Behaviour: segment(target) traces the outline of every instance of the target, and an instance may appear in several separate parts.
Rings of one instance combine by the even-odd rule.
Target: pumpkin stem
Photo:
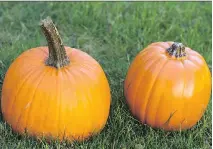
[[[185,47],[182,43],[174,42],[171,47],[168,48],[167,51],[169,55],[173,57],[174,56],[176,58],[182,58],[186,57]]]
[[[49,56],[45,63],[49,66],[52,66],[58,69],[62,67],[67,66],[70,62],[70,61],[66,53],[65,49],[58,31],[50,17],[45,18],[47,19],[42,20],[40,25],[48,43],[49,55]]]

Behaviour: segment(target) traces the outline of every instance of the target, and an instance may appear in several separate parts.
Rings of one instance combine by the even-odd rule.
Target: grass
[[[12,132],[11,128],[5,124],[1,114],[0,123],[0,146],[5,149],[20,148],[54,148],[105,149],[141,149],[145,148],[149,149],[153,148],[192,149],[209,149],[212,145],[212,121],[211,117],[212,113],[212,107],[211,100],[204,115],[197,125],[190,130],[179,132],[165,132],[161,130],[157,130],[141,124],[135,119],[131,115],[125,102],[123,91],[123,83],[127,71],[130,64],[137,53],[149,44],[156,41],[179,41],[199,52],[206,60],[210,68],[212,63],[212,30],[211,26],[212,20],[212,11],[211,2],[47,2],[0,2],[0,9],[0,85],[2,85],[5,73],[12,61],[25,50],[42,45],[46,45],[45,39],[38,25],[40,20],[50,15],[57,25],[65,44],[72,47],[79,48],[93,56],[101,65],[106,73],[111,87],[112,100],[110,114],[107,124],[100,134],[91,138],[90,140],[79,143],[76,142],[72,144],[67,142],[59,143],[55,141],[48,143],[44,141],[38,142],[32,138],[20,136]]]

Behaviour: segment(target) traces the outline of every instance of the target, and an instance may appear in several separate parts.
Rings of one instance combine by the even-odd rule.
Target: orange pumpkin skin
[[[210,99],[211,85],[211,75],[208,67],[203,57],[198,53],[187,47],[185,49],[185,56],[179,58],[169,55],[167,49],[173,45],[173,42],[156,42],[158,43],[153,43],[139,53],[133,61],[129,69],[125,80],[124,87],[125,96],[130,109],[132,113],[141,123],[146,124],[154,128],[161,128],[165,130],[182,130],[190,128],[198,122],[202,116],[207,106]]]
[[[22,54],[15,60],[7,71],[3,85],[1,103],[3,116],[7,123],[11,125],[13,130],[20,133],[24,133],[26,129],[30,135],[39,137],[44,136],[49,136],[54,138],[59,137],[60,140],[66,138],[69,140],[80,140],[88,137],[94,133],[99,132],[104,126],[108,117],[110,105],[110,89],[105,75],[99,64],[91,57],[87,54],[79,50],[66,47],[66,53],[70,60],[70,64],[69,65],[59,69],[45,65],[44,61],[48,58],[48,47],[38,47],[27,51]]]

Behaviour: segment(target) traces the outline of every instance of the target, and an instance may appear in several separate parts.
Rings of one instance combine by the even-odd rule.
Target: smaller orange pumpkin
[[[41,26],[48,42],[48,47],[38,47],[26,51],[17,58],[11,65],[6,74],[3,85],[2,94],[1,107],[4,118],[14,131],[22,134],[26,132],[31,136],[57,139],[76,140],[81,140],[89,137],[101,131],[105,124],[109,115],[110,101],[110,90],[108,82],[104,72],[98,62],[90,56],[82,51],[68,47],[64,47],[58,32],[50,17],[42,21]]]
[[[141,121],[141,123],[150,125],[151,127],[160,128],[167,130],[182,130],[190,128],[198,122],[202,116],[209,102],[211,89],[211,75],[208,67],[203,57],[197,52],[187,47],[180,43],[170,42],[156,42],[158,43],[153,43],[139,53],[133,61],[129,69],[125,80],[124,89],[126,99],[131,111],[133,115]]]

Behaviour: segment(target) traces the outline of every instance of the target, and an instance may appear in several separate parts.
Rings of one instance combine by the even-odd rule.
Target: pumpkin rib
[[[41,118],[41,116],[40,115],[39,120],[42,122],[37,125],[37,127],[41,130],[45,130],[41,127],[45,126],[42,124],[44,123],[44,119],[42,117],[45,117],[43,115]],[[42,80],[41,83],[42,81],[43,82],[44,79],[45,81],[47,77],[50,77],[50,75],[53,71],[54,73],[54,69],[49,69],[47,66],[46,68],[50,70],[47,71],[46,69],[46,74],[48,74],[48,76],[44,76],[44,78]],[[40,106],[38,107],[42,107],[42,103],[43,105],[45,103],[43,99],[41,99],[39,103]],[[41,109],[42,113],[42,115],[46,114],[44,113],[46,112],[43,112],[47,110],[42,111]],[[42,135],[46,132],[42,131],[44,132],[41,132],[41,136]],[[42,86],[42,85],[40,82],[40,85],[38,86]],[[48,92],[48,96],[49,98],[49,94]],[[45,109],[47,109],[50,107],[48,106],[49,107]]]
[[[188,63],[189,61],[195,68],[200,69],[193,61],[188,59]]]
[[[183,107],[182,105],[182,109],[176,109],[173,111],[171,112],[170,110],[170,113],[167,119],[161,124],[159,124],[157,125],[157,120],[161,119],[160,118],[160,114],[158,117],[156,116],[155,119],[154,125],[156,126],[164,128],[166,130],[173,130],[170,127],[170,123],[175,113],[177,113],[179,111],[180,113],[180,110],[183,115]],[[180,73],[180,70],[183,71],[182,74],[184,77],[182,80],[179,81],[184,81],[183,86],[183,88],[180,94],[181,96],[178,97],[180,98],[175,100],[180,100],[178,101],[183,100],[185,103],[185,99],[184,101],[183,98],[182,99],[184,93],[185,87],[185,75],[184,75],[185,73],[184,71],[185,69],[183,65],[183,61],[181,60],[182,61],[177,61],[182,65],[179,65],[183,67],[180,67],[177,71],[176,69],[176,73]],[[165,101],[165,98],[162,98],[158,104],[158,109],[157,107],[156,114],[157,116],[157,114],[159,111],[161,107],[159,105],[161,105],[161,103],[164,99]],[[173,127],[176,129],[176,128],[174,125]],[[173,103],[171,106],[173,107]],[[166,69],[165,66],[164,69]],[[184,116],[179,116],[182,117]],[[166,88],[165,89],[166,91]]]
[[[60,78],[59,80],[59,73],[61,74],[61,70],[60,72],[58,71],[57,70],[54,74],[57,76],[55,82],[56,80],[56,85],[57,87],[55,89],[55,94],[56,92],[55,96],[55,100],[57,104],[56,103],[56,107],[55,107],[57,112],[55,113],[57,113],[56,120],[56,129],[57,127],[56,136],[54,136],[58,139],[59,139],[61,134],[60,129],[61,131],[60,126],[60,120],[61,122],[60,118],[61,114],[60,115],[61,105],[61,98],[60,94],[61,90],[61,82],[62,82]]]
[[[161,102],[162,99],[163,101],[165,94],[162,90],[161,93],[159,95],[160,98],[158,98],[160,99],[154,102],[158,102],[156,107],[155,114],[154,119],[153,117],[154,120],[153,125],[154,127],[158,125],[156,123],[157,119],[157,114],[160,106],[159,106]],[[153,84],[153,86],[151,87],[154,87],[157,82],[158,77],[160,77],[162,73],[162,72],[165,68],[167,64],[168,64],[170,60],[168,58],[160,70],[159,74],[158,75],[155,80],[155,84]],[[144,123],[147,121],[147,116],[148,112],[147,109],[150,109],[148,108],[147,107],[146,105],[146,109],[145,115],[146,119]],[[150,93],[151,95],[153,88],[152,89],[152,91],[151,89],[149,96],[150,94],[149,99],[151,97]],[[146,104],[149,105],[150,105],[150,103]]]
[[[73,73],[73,76],[75,79],[78,78],[78,81],[82,83],[84,82],[82,78],[82,74],[79,70],[75,70],[75,73]],[[80,95],[81,99],[80,97],[79,103],[81,104],[82,101],[86,102],[84,101],[88,102],[88,100],[87,98],[85,98],[85,88],[83,85],[84,93],[83,95]],[[80,138],[78,139],[82,138],[80,137],[84,136],[86,129],[85,131],[85,127],[82,132],[82,134],[79,135],[81,135],[83,136],[76,135]],[[79,93],[78,91],[77,93]],[[87,99],[86,101],[85,99],[86,99]]]
[[[90,135],[94,133],[95,131],[99,126],[95,125],[94,124],[95,120],[94,122],[94,116],[93,114],[92,119],[91,119],[87,121],[91,124],[89,125],[91,130],[90,132],[86,131],[87,133],[84,134],[87,136],[87,134],[88,132],[89,133],[88,135]],[[91,106],[88,107],[94,107],[91,105],[93,105],[90,100],[92,99],[92,96],[89,94],[94,91],[89,92],[89,91],[91,88],[86,87],[85,91],[85,95],[83,95],[89,98],[85,98],[85,97],[83,98],[87,99],[87,104]],[[94,78],[93,80],[92,77],[84,72],[84,70],[83,72],[81,68],[79,71],[81,74],[87,78],[89,79],[86,79],[91,81],[89,82],[94,82]],[[86,71],[88,70],[84,68]],[[91,126],[95,126],[96,127],[93,127]],[[100,122],[100,119],[99,120]],[[101,120],[102,122],[102,119]]]
[[[165,95],[164,96],[164,92],[162,92],[162,95],[160,97],[162,96],[163,98],[160,98],[158,102],[158,105],[156,106],[157,108],[155,114],[156,112],[155,116],[154,120],[155,118],[154,125],[155,126],[157,126],[157,114],[160,108],[160,106],[159,106],[161,102],[164,98]]]
[[[195,66],[196,67],[198,68],[198,66],[201,67],[203,66],[203,63],[206,63],[202,58],[202,63],[201,65],[198,61],[197,63],[197,58],[201,58],[199,56],[195,55],[192,56],[192,55],[188,57],[188,60],[192,62]],[[206,64],[206,65],[207,65],[208,64]]]
[[[92,104],[90,100],[92,99],[92,96],[89,94],[93,91],[90,90],[92,89],[87,87],[85,90],[87,90],[85,92],[85,96],[89,97],[87,99],[88,105],[91,105],[88,107],[92,107],[93,104]],[[92,78],[89,74],[88,76],[89,73],[85,73],[84,70],[83,72],[81,68],[80,70],[78,71],[82,73],[81,74],[85,76],[85,77],[89,79],[86,79],[91,81],[89,82],[94,82],[94,78],[93,80]],[[92,126],[92,123],[94,123],[94,119],[90,119],[90,127],[93,126],[95,125],[93,124]],[[91,131],[91,133],[95,133],[94,132],[96,128],[92,128],[94,129]],[[88,70],[84,68],[87,72]],[[99,126],[94,126],[96,127],[97,127]]]
[[[99,123],[96,124],[96,120],[97,120],[95,117],[98,117],[96,116],[100,117],[99,113],[98,112],[95,107],[97,106],[93,106],[93,110],[94,109],[97,111],[93,114],[95,114],[91,120],[92,120],[91,123],[92,121],[92,126],[95,126],[92,131],[91,133],[93,134],[97,134],[97,130],[100,129],[100,132],[103,128],[103,124],[105,125],[107,121],[106,119],[105,121],[106,116],[107,115],[105,115],[98,119],[98,121]],[[102,87],[97,89],[99,90],[97,91],[98,93],[97,95],[101,97],[103,95],[103,96],[107,96],[108,95],[104,92],[103,91],[104,88]],[[88,88],[88,94],[89,98],[88,99],[90,100],[90,104],[92,105],[91,98],[92,100],[92,96],[91,94],[93,90],[93,88]],[[102,106],[102,111],[109,111],[109,107]],[[107,83],[106,82],[107,79],[105,75],[104,78],[103,83]],[[89,77],[91,80],[92,83],[93,79],[89,76]],[[103,102],[99,100],[98,103],[102,103]],[[103,103],[108,105],[109,103],[107,102]],[[94,87],[96,86],[94,83]],[[106,87],[107,89],[109,88],[107,87]],[[97,112],[98,114],[98,115],[96,114]],[[100,95],[101,93],[102,95]],[[109,89],[110,91],[110,88]]]
[[[184,63],[182,60],[181,62],[183,66],[182,70],[183,68],[183,77],[184,75],[183,80],[184,84],[183,82],[184,86],[183,84],[182,98],[184,98],[184,94],[186,81],[186,76]],[[181,115],[182,119],[184,116],[184,112],[186,103],[186,99],[184,99],[184,103],[181,113],[182,111],[182,117]],[[184,118],[181,123],[180,125],[180,129],[182,129],[182,125],[183,123],[185,118]]]
[[[186,100],[184,100],[184,105],[183,109],[185,116],[186,117],[182,120],[181,125],[181,127],[187,117],[189,117],[188,112],[188,108],[186,110],[186,107],[188,107],[188,103],[187,104]],[[187,61],[191,62],[190,61],[190,60],[187,59]],[[197,67],[193,64],[192,62],[193,66]],[[184,93],[185,95],[185,91],[184,89]],[[189,80],[184,79],[187,81]],[[185,66],[184,65],[184,67],[185,67]],[[187,69],[186,68],[186,70],[187,70]],[[185,72],[185,71],[184,70],[184,72]],[[184,85],[184,87],[185,87],[185,86]]]
[[[203,74],[201,75],[203,76],[198,78],[201,79],[202,77],[202,81],[203,82],[207,82],[203,80],[206,80],[206,77],[204,77],[206,72],[204,72],[200,74]],[[203,109],[205,108],[206,110],[207,103],[206,106],[201,110],[201,114],[200,115],[202,116]],[[196,63],[195,65],[193,61],[194,60],[189,60],[190,62],[194,64],[194,66],[196,65],[197,67]],[[191,112],[190,112],[187,116],[189,115],[190,118],[192,114]],[[201,71],[203,71],[201,70],[205,68],[199,68],[198,66],[200,72]],[[204,89],[205,85],[202,83],[203,87]],[[195,76],[195,78],[196,78],[196,77]]]
[[[84,65],[82,66],[87,65],[89,64],[87,63],[91,63],[91,61],[89,60],[84,60],[84,62],[79,63],[79,61],[75,60],[77,61],[70,61],[72,62],[71,66],[74,66],[72,67],[82,65],[80,66]],[[93,64],[95,64],[94,62]],[[89,65],[89,66],[90,66],[91,65]]]
[[[66,117],[69,117],[67,115],[68,111],[67,113],[68,108],[68,104],[65,104],[63,108],[65,113],[63,116],[66,118],[62,121],[64,121],[63,126],[63,132],[62,130],[63,134],[62,138],[63,140],[67,139],[67,138],[66,134],[67,136],[66,132],[67,126],[67,121]],[[66,69],[67,71],[66,67],[64,70],[63,68],[63,76],[64,80],[69,81],[69,78],[67,74],[67,73]],[[65,84],[63,84],[64,88],[63,86],[62,89],[66,88]],[[69,89],[70,91],[70,88]]]
[[[205,59],[197,52],[189,48],[186,48],[186,49],[190,54],[190,56],[194,56],[198,57],[203,60]]]
[[[91,75],[87,75],[91,72],[86,73],[88,70],[88,66],[85,67],[82,67],[82,69],[79,69],[77,72],[79,73],[75,76],[79,78],[82,78],[81,77],[78,76],[82,76],[83,79],[84,78],[86,77],[88,81],[89,79],[91,83],[95,81]],[[93,116],[94,117],[93,115],[91,120],[90,118],[90,126],[93,130],[91,132],[89,131],[90,132],[85,132],[85,134],[82,134],[88,136],[87,133],[89,133],[89,135],[96,133],[96,129],[97,129],[101,126],[97,125],[94,125],[95,120],[94,120]],[[91,107],[92,107],[93,104],[92,104],[90,100],[93,98],[90,93],[89,90],[91,89],[87,87],[85,89],[85,95],[83,95],[89,98],[82,97],[82,98],[87,99],[87,104],[92,106],[88,106]],[[81,79],[81,83],[82,82],[84,81]],[[93,129],[92,126],[95,126]],[[102,119],[101,120],[102,122]],[[102,129],[102,126],[101,127]]]
[[[60,133],[62,133],[60,132],[61,130],[60,130],[60,124],[61,124],[60,122],[61,122],[61,112],[60,111],[61,111],[61,105],[63,104],[61,103],[61,93],[62,91],[61,91],[62,89],[61,89],[62,88],[61,86],[62,86],[62,83],[63,81],[61,81],[62,79],[60,79],[58,80],[58,78],[57,78],[57,81],[56,81],[57,83],[56,83],[56,86],[57,86],[57,91],[56,92],[57,92],[57,98],[58,98],[58,120],[57,121],[58,121],[58,128],[57,129],[58,130],[58,135],[57,136],[60,137]],[[60,71],[57,72],[57,77],[59,77],[59,78],[62,77],[62,76],[59,77],[59,73],[62,75],[62,72]]]
[[[50,92],[47,97],[48,100],[49,99],[48,101],[47,99],[47,104],[48,102],[49,104],[46,108],[46,112],[43,113],[44,116],[42,117],[44,117],[42,122],[44,123],[42,124],[41,125],[41,129],[43,127],[44,128],[47,120],[49,108],[50,108],[51,101],[50,101],[50,94],[51,96]],[[53,76],[55,71],[54,69],[51,69],[49,73],[49,76]],[[42,133],[42,135],[43,135],[43,134]]]
[[[61,130],[61,135],[63,131],[63,135],[59,137],[62,137],[63,140],[65,136],[64,137],[65,133],[65,123],[66,125],[65,120],[67,119],[63,117],[65,117],[64,114],[65,116],[64,112],[62,117],[64,118],[60,121],[64,122],[62,124],[63,129],[62,127]],[[63,92],[64,86],[64,79],[66,78],[65,73],[65,69],[63,69],[61,73],[61,77],[63,78],[63,82],[62,80],[63,84],[61,86],[61,92]],[[62,109],[64,109],[66,106],[65,107],[63,102],[62,101],[61,108]],[[62,97],[62,95],[59,96]],[[61,114],[61,111],[60,112]]]
[[[126,84],[128,84],[126,86],[125,89],[127,92],[132,82],[133,79],[128,81],[128,77],[130,77],[131,74],[127,74]],[[137,74],[138,73],[139,69],[141,66],[143,62],[145,63],[143,60],[140,60],[138,63],[139,63],[138,66],[136,67],[137,69],[136,68],[134,72],[132,72],[132,74],[136,74],[135,77]],[[140,57],[138,57],[138,60]],[[131,66],[130,66],[130,69],[131,69]],[[147,61],[148,61],[148,60]],[[132,64],[133,65],[133,64]],[[132,66],[133,67],[133,66]],[[127,81],[128,81],[128,82]]]
[[[145,109],[144,108],[143,106],[143,108],[139,107],[135,106],[137,107],[134,107],[136,111],[136,113],[138,113],[139,120],[140,119],[143,123],[144,119],[144,115],[141,115],[141,110]],[[144,101],[147,102],[147,101],[143,100],[142,104],[139,100],[138,102],[136,101],[137,104],[135,105],[141,106],[139,105],[144,104]],[[140,84],[137,88],[137,90],[141,89],[141,88],[143,84],[142,85],[140,81]],[[138,93],[140,92],[137,92],[136,97],[136,99],[140,100],[138,98],[139,94]],[[164,59],[164,61],[166,61],[168,60],[164,57],[162,57],[162,60]],[[159,63],[163,61],[160,60],[159,59],[155,62],[159,61]],[[154,63],[149,69],[155,64],[157,63]],[[143,99],[144,97],[146,95],[143,95]],[[146,88],[148,87],[146,86],[145,86]],[[142,89],[143,91],[143,88]]]
[[[39,85],[42,80],[43,77],[42,78],[41,76],[42,76],[39,72],[40,75],[37,76],[40,76],[40,77],[36,78],[38,79],[39,78],[41,77],[41,78],[41,80],[39,80],[39,81],[36,87],[35,86],[35,91],[34,91],[31,101],[30,101],[25,105],[21,111],[19,116],[18,117],[17,122],[15,124],[15,130],[18,130],[18,126],[19,122],[22,117],[21,117],[24,112],[25,108],[28,104],[28,103],[32,103],[28,106],[31,106],[33,103],[34,95]],[[41,73],[43,73],[42,70]],[[30,109],[30,108],[29,107],[29,109]]]
[[[139,58],[144,55],[142,55],[143,53],[140,54],[137,56],[141,56],[139,57],[134,58],[136,59],[132,62],[137,62],[137,59],[136,61],[137,58],[141,60],[139,61],[138,62],[139,63],[133,72],[131,72],[131,74],[127,73],[126,77],[128,78],[126,79],[125,78],[125,82],[124,87],[125,85],[124,91],[125,89],[124,95],[127,96],[127,94],[126,94],[129,88],[132,83],[132,80],[134,80],[134,77],[130,80],[131,79],[128,80],[129,77],[130,79],[133,73],[134,74],[136,74],[135,77],[137,74],[139,70],[139,69],[143,63],[146,63],[150,59],[155,56],[157,55],[153,54],[151,55],[150,53],[149,57],[144,61],[140,59],[142,58]],[[133,69],[135,67],[131,66],[135,64],[133,64],[132,63],[129,69]]]
[[[92,62],[92,64],[94,65],[92,66],[96,66],[94,67],[91,67],[91,64],[87,64],[90,63],[91,63],[91,61],[89,60],[79,63],[80,62],[72,62],[72,67],[77,67],[81,66],[82,67],[86,67],[87,69],[92,71],[92,72],[96,70],[97,67],[99,67],[97,63]]]
[[[10,100],[6,100],[3,98],[3,94],[5,93],[3,90],[5,86],[5,82],[4,84],[3,82],[2,91],[1,103],[2,101],[1,106],[0,110],[1,109],[2,109],[2,113],[8,113],[5,115],[11,115],[9,114],[13,111],[11,111],[12,106],[14,101],[13,100],[11,101],[12,103],[10,107],[11,107],[10,109],[9,107],[10,110],[5,109],[3,105],[7,105]],[[8,74],[10,73],[14,73],[13,70],[16,70],[19,65],[12,63],[8,70],[8,71],[5,75],[4,82],[8,81],[6,82],[8,82],[9,78],[8,80]],[[21,56],[18,56],[16,60],[16,61],[20,61],[19,60]],[[30,71],[26,73],[25,74],[25,78],[26,76]],[[17,89],[16,90],[16,94],[17,92],[19,88]],[[30,70],[32,70],[31,68]]]
[[[73,75],[69,75],[69,71],[66,70],[69,69],[65,67],[64,72],[67,77],[67,81],[69,81],[71,85],[72,84],[74,83],[71,81],[70,80],[70,76],[71,76]],[[66,131],[67,126],[66,125],[68,124],[67,119],[64,126],[63,137],[63,139],[65,139],[69,136],[67,136]],[[66,117],[68,117],[67,115],[68,111],[67,113],[68,108],[68,104],[66,104]],[[70,88],[68,89],[71,90],[72,93],[72,88]],[[75,81],[74,78],[73,80]],[[73,78],[72,76],[71,78]]]
[[[11,108],[8,109],[11,109],[7,111],[10,113],[11,113],[15,104],[17,97],[17,96],[21,90],[24,86],[25,82],[27,82],[30,78],[31,74],[35,73],[34,72],[34,69],[30,69],[30,70],[27,74],[26,72],[26,76],[23,80],[23,81],[17,90],[17,92],[15,94],[14,100],[13,98],[11,105]]]
[[[138,96],[139,89],[142,83],[142,81],[141,81],[146,73],[145,71],[144,71],[139,80],[140,80],[138,86],[134,89],[136,90],[135,97],[131,98],[135,100],[132,101],[133,105],[133,107],[132,105],[133,109],[136,109],[134,108],[135,106],[136,100],[138,99],[137,95]],[[154,60],[152,62],[147,69],[148,70],[155,64],[157,63],[155,62],[159,62],[157,61],[163,57],[159,57]],[[135,113],[137,111],[134,110],[134,114],[138,115]]]
[[[27,114],[29,113],[25,111],[31,108],[28,107],[30,107],[32,103],[32,99],[31,101],[27,101],[27,103],[25,104],[20,112],[20,115],[19,115],[16,123],[14,124],[16,124],[15,127],[17,131],[19,129],[18,125],[19,127],[19,123],[23,114]],[[39,74],[38,72],[38,77],[37,77],[33,79],[38,79],[40,77],[40,73],[42,73],[42,70]],[[26,126],[27,128],[27,125]]]
[[[67,136],[66,131],[67,126],[65,125],[67,125],[67,121],[65,117],[64,121],[63,132],[62,130],[63,134],[62,138],[63,140],[68,138],[67,137],[66,134]],[[64,78],[66,78],[66,81],[69,81],[69,76],[68,78],[67,71],[66,72],[67,68],[66,67],[62,73]],[[65,104],[64,108],[66,109],[65,112],[64,116],[67,117],[69,117],[67,115],[68,111],[67,113],[68,108],[68,104]],[[70,84],[72,84],[71,82]],[[62,88],[64,88],[63,86]],[[70,91],[70,88],[69,89]]]
[[[191,115],[191,110],[189,113],[189,109],[186,113],[186,117],[191,117],[192,113]],[[196,77],[193,78],[196,79]],[[204,75],[204,74],[203,73],[203,75]]]
[[[159,117],[158,117],[157,113],[159,112],[160,108],[159,104],[160,105],[162,101],[163,99],[164,101],[165,92],[161,92],[162,94],[160,97],[164,96],[162,97],[164,98],[160,98],[158,102],[158,105],[156,106],[157,108],[155,114],[155,116],[153,124],[154,127],[162,127],[159,125],[157,125],[157,121]],[[167,64],[169,64],[167,63],[171,60],[169,59],[168,59],[166,64],[164,66],[161,70],[161,72],[160,72],[158,76],[160,76],[160,73],[162,73],[163,69],[165,69],[166,65]],[[171,122],[167,120],[172,118],[173,117],[169,117],[166,121],[165,123],[164,121],[163,125],[167,123],[168,125],[169,122]],[[173,115],[175,113],[174,111]],[[146,113],[147,115],[147,112]],[[167,122],[168,121],[168,123]]]
[[[64,69],[68,71],[67,72],[66,74],[70,77],[68,77],[70,82],[72,83],[70,84],[76,85],[77,83],[75,78],[74,75],[75,74],[73,69],[72,69],[66,68],[68,69]],[[71,137],[68,133],[67,135],[69,135],[66,137],[70,138],[70,136],[73,140],[74,138],[75,140],[76,134],[71,135]],[[68,89],[71,89],[72,92],[75,92],[75,98],[77,96],[77,92],[75,90],[77,89],[70,88]],[[78,100],[77,99],[75,105],[79,104],[78,103]],[[70,121],[69,121],[65,124],[69,124]],[[73,80],[70,80],[71,77]],[[69,117],[71,117],[70,114]],[[72,108],[73,110],[73,107]]]
[[[144,119],[143,117],[144,120],[143,119],[144,122],[145,124],[147,120],[147,115],[148,111],[147,110],[151,100],[149,99],[151,95],[153,88],[156,82],[158,77],[164,68],[165,66],[169,61],[167,58],[164,63],[163,63],[161,68],[160,68],[158,73],[154,79],[153,78],[153,82],[151,86],[149,91],[148,92],[148,96],[146,100],[147,101],[145,105],[145,110]]]
[[[146,60],[143,61],[143,60],[141,60],[139,61],[140,63],[138,64],[138,67],[135,70],[134,72],[131,73],[136,74],[135,76],[137,75],[138,71],[142,64],[148,62],[151,58],[157,55],[155,54],[155,52],[152,52]],[[132,78],[132,80],[129,80],[129,82],[126,88],[127,92],[131,84],[132,80],[134,80],[134,78]],[[141,56],[144,56],[145,55],[146,56],[147,54],[143,54],[142,52],[141,54],[140,57],[137,57],[140,58]],[[128,77],[128,74],[127,74],[127,77]],[[154,53],[153,55],[152,53]],[[131,77],[129,76],[129,77]],[[147,53],[147,52],[146,52]],[[143,54],[143,55],[142,55]],[[152,55],[151,54],[152,54]],[[130,66],[131,67],[131,66]],[[131,69],[131,68],[130,68]]]
[[[43,71],[45,72],[41,72],[44,74],[39,76],[41,76],[41,78],[38,83],[35,89],[34,88],[34,92],[31,101],[32,99],[31,108],[29,108],[27,119],[26,124],[27,127],[29,127],[29,123],[28,125],[29,120],[29,116],[30,116],[33,109],[33,100],[35,103],[34,99],[38,88],[40,84],[45,77],[45,76],[47,73],[47,71]]]
[[[160,106],[160,104],[164,98],[162,98],[161,97],[158,103],[158,106],[156,107],[158,107],[156,111],[155,122],[155,126],[156,124],[157,118],[157,114],[160,108],[159,104]],[[164,97],[164,93],[163,92],[163,97]]]
[[[43,74],[43,76],[37,85],[37,86],[34,92],[33,97],[31,100],[32,100],[31,108],[29,108],[30,110],[28,112],[26,124],[26,125],[28,128],[30,124],[31,124],[35,124],[33,123],[31,121],[35,120],[33,119],[30,121],[31,122],[31,123],[29,123],[29,119],[30,116],[32,112],[33,108],[33,104],[35,101],[35,97],[37,90],[42,82],[44,79],[45,81],[45,78],[47,74],[48,73],[52,72],[52,69],[48,70],[50,71],[45,71]],[[36,135],[38,132],[35,132]],[[43,99],[39,100],[42,101],[42,100]],[[42,124],[39,125],[42,126]],[[40,104],[42,103],[41,101]]]
[[[82,100],[84,100],[84,105],[85,103],[89,106],[88,107],[92,108],[88,105],[91,105],[89,98],[86,98],[88,89],[87,87],[85,88],[84,86],[84,94],[80,97],[82,97]],[[77,70],[79,71],[75,71],[78,72],[78,75],[75,77],[79,76],[78,77],[80,81],[80,82],[84,82],[82,78],[84,75],[85,75],[88,81],[89,76],[86,75],[85,74],[85,73],[80,70],[82,69]],[[85,134],[85,137],[87,133],[85,132],[89,131],[85,129],[82,134],[83,137]],[[91,119],[88,119],[87,121],[87,125],[89,121],[90,123],[89,127],[91,127]],[[89,112],[88,110],[87,112]],[[80,76],[82,77],[79,77]]]
[[[92,89],[87,87],[86,87],[85,91],[85,95],[84,96],[88,97],[84,99],[87,99],[87,104],[91,106],[88,107],[93,107],[93,104],[91,104],[91,95],[89,94],[93,91],[89,91]],[[88,120],[89,124],[89,128],[91,128],[91,132],[88,132],[90,136],[90,133],[94,133],[93,132],[95,128],[93,127],[92,126],[98,127],[93,124],[93,126],[92,123],[94,123],[93,119],[94,115],[93,113],[92,119]],[[91,82],[95,81],[90,77],[92,76],[90,76],[81,70],[79,70],[82,74],[83,75],[88,79],[86,80],[90,80]],[[99,120],[100,122],[100,119]]]
[[[195,64],[194,63],[193,60],[188,60],[192,65],[193,63],[193,66],[199,69],[199,71],[201,71],[199,67]],[[191,117],[190,114],[191,116],[191,111],[190,113],[188,112],[186,112],[186,116],[184,117]],[[204,78],[204,80],[202,82],[206,82],[204,81],[206,78],[207,77],[203,77],[205,74],[206,73],[202,73],[202,75],[203,76],[199,78]],[[185,107],[186,108],[185,106],[183,111],[185,111]],[[201,111],[203,111],[202,109]],[[204,84],[203,85],[204,87]],[[202,114],[201,113],[201,115],[202,115]],[[182,121],[182,123],[183,123],[183,122]]]
[[[91,69],[90,65],[85,65],[81,64],[83,65],[79,65],[83,67],[81,68],[87,68],[85,69],[86,71],[91,70],[91,71],[89,71],[90,74],[91,72],[92,71],[93,74],[95,69]],[[88,76],[88,73],[83,72],[81,69],[78,70],[82,72],[80,73],[82,73],[87,76]]]
[[[132,82],[133,79],[131,80],[128,86],[127,86],[126,92],[127,92],[127,97],[128,97],[128,91],[133,82]],[[142,61],[143,63],[141,63],[140,68],[142,64],[145,64],[146,63],[149,62],[149,59],[146,60],[146,61]],[[136,69],[137,71],[135,72],[135,76],[137,76],[140,71],[139,71],[140,69]],[[152,65],[155,61],[151,63],[150,65]],[[140,86],[140,83],[138,84],[138,88]],[[140,77],[140,80],[141,80],[142,77]],[[137,90],[137,86],[135,90]],[[151,59],[151,56],[150,56],[150,59]],[[151,67],[151,66],[148,67],[148,68]],[[141,76],[143,76],[142,74]],[[132,106],[134,105],[132,104]],[[132,98],[135,99],[135,98]],[[136,92],[137,93],[137,91]],[[140,82],[140,81],[139,82]],[[128,102],[129,102],[129,101]],[[131,102],[130,102],[131,103]],[[134,102],[133,102],[134,103]]]

